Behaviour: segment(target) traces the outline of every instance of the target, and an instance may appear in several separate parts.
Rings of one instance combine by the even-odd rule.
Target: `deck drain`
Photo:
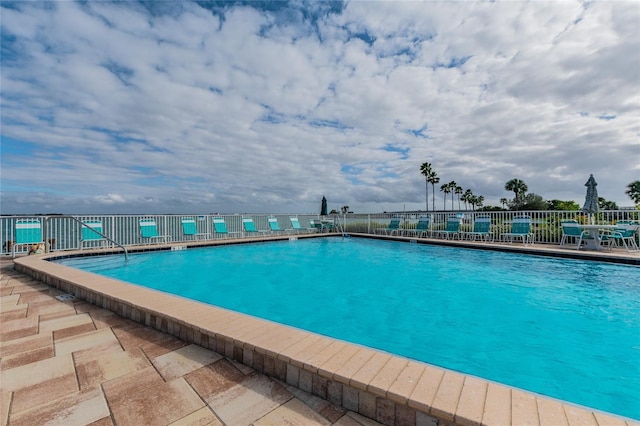
[[[56,300],[57,299],[61,301],[66,301],[75,300],[76,298],[74,295],[70,294],[64,294],[56,296]]]

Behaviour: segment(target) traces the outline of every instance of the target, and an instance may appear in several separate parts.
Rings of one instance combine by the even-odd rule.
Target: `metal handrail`
[[[94,232],[115,245],[123,249],[125,257],[125,261],[128,261],[128,252],[125,246],[119,243],[101,232],[100,232],[95,229],[88,226],[87,224],[73,216],[69,215],[58,215],[54,216],[50,216],[45,219],[43,227],[44,235],[47,235],[46,230],[47,232],[47,224],[50,219],[57,218],[66,218],[71,219],[76,222],[83,226],[90,228]],[[45,252],[49,251],[48,248],[45,244]]]

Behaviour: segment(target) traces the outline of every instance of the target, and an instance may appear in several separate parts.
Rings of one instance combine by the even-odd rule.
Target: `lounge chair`
[[[460,237],[460,230],[459,232],[461,218],[455,216],[451,216],[447,219],[446,228],[443,230],[437,231],[437,236],[447,239],[452,238],[450,239],[455,239],[455,237]]]
[[[274,234],[280,234],[284,233],[285,230],[281,229],[278,222],[277,218],[273,216],[267,218],[268,224],[270,228],[270,231]]]
[[[155,219],[139,219],[139,225],[141,236],[143,240],[148,240],[149,242],[153,242],[160,243],[160,240],[164,240],[167,244],[170,240],[170,236],[166,235],[159,235]]]
[[[639,231],[640,225],[634,223],[630,221],[620,221],[616,223],[616,228],[604,234],[603,238],[606,237],[609,247],[616,246],[620,243],[624,246],[627,252],[636,251],[640,251],[640,249],[636,241],[636,235]]]
[[[583,230],[579,225],[579,223],[575,220],[565,220],[561,221],[562,235],[560,243],[560,247],[566,245],[570,240],[576,245],[575,249],[580,249],[584,240],[589,239],[593,239],[593,235],[587,231]]]
[[[241,233],[237,231],[229,232],[224,218],[220,217],[214,217],[213,222],[215,233],[215,238],[220,238],[239,237]]]
[[[300,224],[298,217],[294,216],[290,216],[291,229],[285,230],[289,233],[295,233],[293,234],[309,232],[308,231],[308,230],[302,227]]]
[[[102,247],[106,241],[105,237],[103,237],[104,232],[103,227],[102,221],[96,220],[83,222],[81,229],[81,237],[79,246],[80,246],[81,251],[88,243],[92,248],[97,247]]]
[[[45,244],[42,235],[42,226],[39,220],[35,219],[17,219],[15,226],[15,240],[11,248],[12,257],[15,257],[18,246],[26,246],[31,254],[32,246],[38,246]],[[39,250],[37,247],[35,251]]]
[[[410,236],[412,235],[419,238],[425,237],[432,232],[429,230],[430,222],[430,216],[424,216],[419,218],[416,228],[411,229],[404,229],[404,236]]]
[[[464,237],[472,241],[476,241],[476,239],[480,239],[482,241],[493,241],[494,237],[491,231],[491,217],[479,217],[475,219],[473,226],[473,230],[469,232],[461,232],[461,237]]]
[[[532,244],[534,240],[534,236],[531,232],[531,217],[517,217],[513,219],[510,232],[504,233],[501,236],[501,240],[502,239],[506,242],[507,238],[512,243],[514,239],[521,238],[524,245],[528,243]]]
[[[195,240],[204,239],[208,239],[211,235],[208,233],[198,233],[198,231],[195,219],[188,217],[182,217],[181,221],[183,232],[186,239],[191,239]]]
[[[242,220],[245,235],[265,235],[269,233],[269,231],[265,230],[261,230],[257,229],[253,220],[251,217],[243,217]]]
[[[397,218],[392,218],[387,228],[378,228],[374,230],[374,233],[383,233],[386,235],[393,235],[394,233],[398,235],[401,235],[403,230],[400,226],[401,219]]]

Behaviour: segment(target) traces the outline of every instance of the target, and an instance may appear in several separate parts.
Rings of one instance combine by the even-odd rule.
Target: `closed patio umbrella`
[[[597,183],[594,178],[592,173],[585,185],[587,188],[586,196],[584,205],[582,211],[589,214],[590,218],[599,212],[599,205],[597,187]]]
[[[325,197],[323,196],[322,200],[321,209],[321,213],[319,213],[323,216],[325,216],[328,214],[327,201]]]

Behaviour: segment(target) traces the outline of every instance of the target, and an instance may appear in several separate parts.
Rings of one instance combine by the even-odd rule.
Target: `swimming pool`
[[[126,266],[121,257],[69,259],[61,263],[328,335],[565,400],[634,418],[640,418],[636,395],[640,394],[640,312],[638,268],[610,264],[361,239],[322,238],[318,239],[132,255]]]

